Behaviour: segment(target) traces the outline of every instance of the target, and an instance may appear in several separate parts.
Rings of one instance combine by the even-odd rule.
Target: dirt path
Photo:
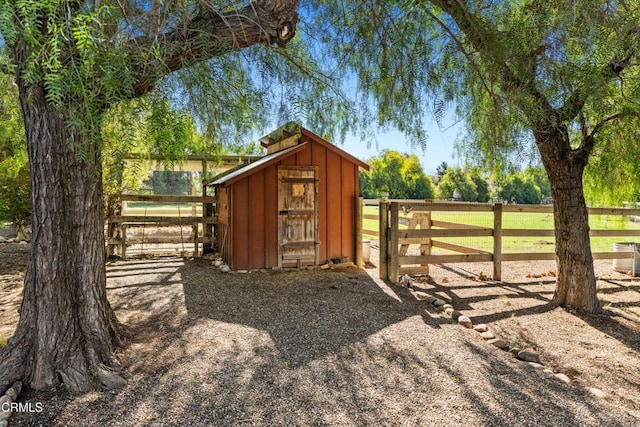
[[[569,385],[484,342],[477,333],[454,324],[424,301],[419,301],[406,289],[387,286],[361,270],[270,272],[223,274],[202,259],[161,258],[118,262],[108,265],[108,295],[120,318],[135,334],[129,346],[119,356],[131,375],[128,386],[113,393],[94,392],[74,397],[61,391],[27,392],[22,397],[24,402],[44,402],[43,413],[14,415],[10,425],[129,426],[334,425],[595,426],[634,426],[640,424],[640,332],[636,317],[640,303],[639,282],[599,266],[601,297],[629,317],[580,317],[559,309],[550,311],[545,305],[553,290],[552,279],[534,276],[550,270],[547,263],[505,268],[505,283],[495,284],[474,281],[483,266],[449,266],[432,269],[431,278],[418,285],[428,293],[444,297],[476,323],[485,322],[497,333],[535,347],[546,366],[572,378]],[[7,272],[6,253],[0,250],[0,275],[5,309],[7,288],[15,301],[20,273]],[[16,320],[3,314],[0,326],[10,330]],[[587,388],[596,387],[607,395],[603,398],[595,397]]]

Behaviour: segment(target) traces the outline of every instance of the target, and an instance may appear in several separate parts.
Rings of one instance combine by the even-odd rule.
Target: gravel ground
[[[120,261],[108,265],[108,295],[120,319],[135,332],[130,344],[119,355],[130,375],[128,386],[114,392],[93,392],[74,397],[60,390],[25,391],[20,401],[45,404],[43,413],[18,413],[11,420],[11,426],[107,426],[351,425],[426,426],[640,426],[640,288],[637,281],[610,271],[610,263],[597,263],[601,299],[624,316],[610,317],[582,317],[559,309],[551,310],[545,305],[553,291],[553,278],[542,277],[554,267],[552,263],[506,263],[503,283],[479,282],[477,276],[491,269],[480,264],[434,266],[429,277],[416,284],[428,293],[444,297],[476,323],[486,322],[497,335],[537,349],[544,365],[572,377],[569,385],[484,342],[476,332],[460,327],[403,288],[391,287],[375,278],[376,269],[358,269],[223,274],[202,259],[161,258]],[[1,325],[6,332],[15,326],[15,317],[6,316],[5,304],[19,303],[19,275],[27,253],[1,249],[18,245],[0,245],[0,280],[3,290]],[[597,398],[587,388],[601,389],[607,397]]]

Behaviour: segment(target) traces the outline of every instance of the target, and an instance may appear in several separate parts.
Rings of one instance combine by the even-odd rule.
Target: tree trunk
[[[63,117],[47,104],[42,85],[27,86],[18,78],[29,155],[33,209],[33,230],[30,259],[25,279],[24,294],[17,331],[0,354],[0,386],[21,379],[36,389],[62,384],[72,391],[81,392],[97,387],[110,388],[124,384],[120,368],[113,355],[113,346],[119,343],[119,326],[106,298],[105,252],[103,231],[102,190],[99,149],[80,153],[84,136],[72,136]]]
[[[557,271],[557,282],[552,304],[558,305],[587,313],[596,313],[602,310],[597,298],[596,285],[589,233],[588,213],[584,196],[582,179],[587,157],[578,150],[571,150],[568,141],[567,129],[563,127],[549,132],[534,132],[536,139],[550,183],[553,201]]]

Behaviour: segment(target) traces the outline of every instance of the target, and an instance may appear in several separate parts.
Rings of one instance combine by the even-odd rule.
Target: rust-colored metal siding
[[[227,187],[221,186],[218,190],[230,188],[231,193],[230,202],[231,251],[226,258],[232,268],[238,270],[264,268],[270,268],[278,265],[278,165],[299,166],[318,166],[318,238],[320,242],[318,260],[322,264],[333,258],[347,257],[355,262],[355,199],[358,192],[358,165],[309,135],[303,135],[300,142],[309,142],[304,149],[256,172],[234,182]]]

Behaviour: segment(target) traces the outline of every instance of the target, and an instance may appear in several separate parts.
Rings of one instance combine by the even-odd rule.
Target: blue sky
[[[383,149],[387,148],[405,153],[416,154],[420,160],[425,172],[430,175],[435,174],[437,166],[444,162],[451,166],[459,164],[459,158],[454,159],[453,146],[455,140],[463,125],[458,123],[445,129],[440,129],[435,123],[431,122],[428,128],[428,139],[427,146],[424,150],[420,147],[412,147],[406,136],[397,131],[391,131],[377,135],[377,144],[373,143],[370,147],[357,136],[352,135],[347,137],[341,148],[358,158],[364,161],[376,155]]]

